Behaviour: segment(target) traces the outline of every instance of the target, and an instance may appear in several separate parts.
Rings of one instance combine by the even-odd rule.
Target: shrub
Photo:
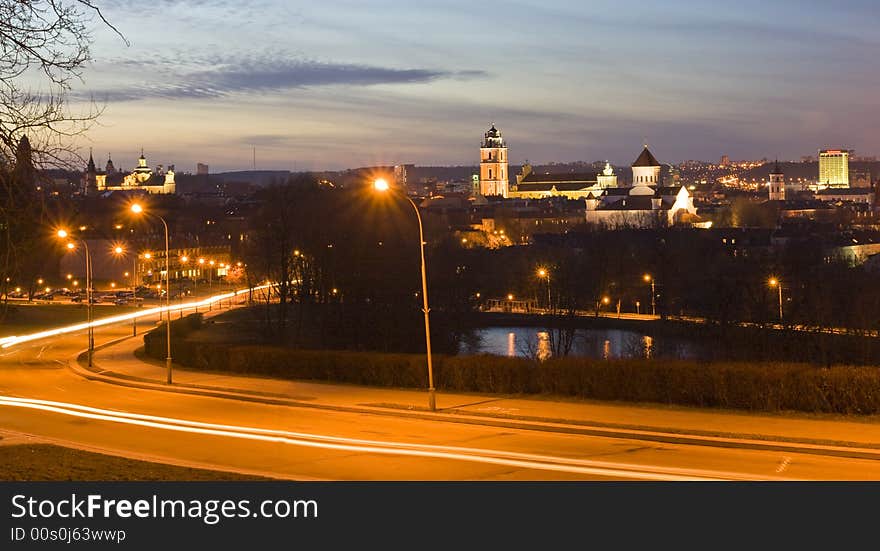
[[[540,362],[528,359],[483,355],[450,357],[438,355],[433,358],[436,388],[451,391],[512,394],[548,394],[592,399],[658,403],[762,411],[791,410],[851,414],[880,414],[880,368],[839,366],[828,368],[792,363],[704,362],[652,359],[615,360],[611,361],[567,357]],[[308,350],[250,345],[225,345],[187,340],[186,336],[201,326],[201,316],[190,316],[172,323],[172,354],[176,361],[194,369],[293,379],[317,380],[389,387],[425,388],[428,384],[425,357],[421,354],[397,354],[327,350]],[[161,359],[166,357],[164,331],[161,327],[145,336],[145,349],[149,355]]]

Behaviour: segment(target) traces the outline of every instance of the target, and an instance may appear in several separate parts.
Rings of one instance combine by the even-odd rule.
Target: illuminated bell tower
[[[508,151],[500,131],[496,129],[493,123],[489,131],[485,133],[480,152],[480,193],[484,196],[493,195],[497,196],[508,197],[509,176],[508,171]]]
[[[781,170],[777,161],[769,176],[770,179],[769,184],[769,200],[774,201],[785,201],[785,188],[784,175]]]

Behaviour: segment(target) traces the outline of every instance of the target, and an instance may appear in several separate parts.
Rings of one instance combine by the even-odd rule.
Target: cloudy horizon
[[[93,62],[71,94],[75,101],[94,101],[105,108],[99,122],[80,146],[94,148],[96,160],[111,154],[118,165],[132,165],[143,146],[151,163],[174,164],[181,170],[194,171],[196,162],[208,163],[213,171],[251,169],[254,147],[259,169],[329,170],[381,164],[476,165],[480,136],[494,121],[508,139],[512,163],[610,160],[617,164],[629,164],[645,139],[662,162],[729,157],[797,159],[828,146],[848,147],[863,155],[880,153],[880,139],[868,124],[880,101],[868,91],[880,84],[880,76],[870,70],[878,42],[873,31],[880,17],[869,1],[849,0],[831,5],[814,1],[665,2],[606,1],[520,1],[486,7],[456,0],[417,5],[399,0],[362,2],[329,0],[315,5],[269,0],[241,3],[224,0],[162,0],[149,7],[131,0],[109,0],[101,9],[131,44],[96,25]]]

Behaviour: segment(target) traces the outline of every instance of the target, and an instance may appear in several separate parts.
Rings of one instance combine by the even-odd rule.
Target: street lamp
[[[652,316],[656,316],[656,303],[655,280],[651,275],[646,273],[643,277],[645,282],[650,283],[651,287],[651,302]]]
[[[170,293],[170,265],[169,242],[169,235],[167,222],[161,216],[151,213],[146,212],[140,204],[135,203],[130,206],[131,213],[150,215],[158,219],[162,222],[165,234],[165,258],[166,280],[166,309],[167,313],[166,320],[166,334],[167,354],[166,358],[167,384],[172,384],[172,366],[171,343]]]
[[[540,278],[546,278],[547,282],[548,307],[548,311],[552,311],[551,285],[551,279],[549,270],[543,268],[539,268],[536,275]]]
[[[430,311],[428,301],[426,267],[424,245],[424,235],[422,221],[418,207],[407,195],[401,194],[411,205],[415,212],[419,229],[419,237],[421,264],[421,272],[425,334],[428,375],[428,394],[429,410],[436,411],[435,389],[433,379],[433,371],[430,332],[429,311]],[[390,191],[390,184],[384,178],[379,178],[374,181],[373,186],[376,191],[382,193]]]
[[[778,305],[779,317],[781,323],[783,320],[783,312],[782,289],[782,285],[780,280],[775,277],[771,277],[768,282],[769,286],[777,288],[778,294]]]
[[[85,259],[86,281],[87,315],[88,327],[87,331],[88,339],[88,350],[87,355],[88,367],[93,367],[94,343],[94,329],[92,326],[92,261],[86,240],[79,239],[78,241],[83,245]],[[69,233],[63,229],[59,229],[55,235],[60,239],[66,239],[70,237]],[[67,242],[66,248],[72,252],[76,247],[73,242]],[[75,287],[78,282],[74,282]]]
[[[180,292],[181,304],[183,304],[184,300],[183,279],[181,277],[179,288]],[[179,260],[183,268],[189,260],[189,257],[185,255],[182,255]],[[179,317],[182,318],[183,316],[183,308],[180,309]]]

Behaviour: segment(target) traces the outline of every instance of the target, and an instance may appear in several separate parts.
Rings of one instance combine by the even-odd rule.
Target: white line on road
[[[755,480],[756,476],[737,473],[608,462],[484,449],[377,441],[210,423],[108,410],[75,404],[33,399],[0,396],[0,405],[46,411],[72,416],[173,431],[252,440],[315,448],[354,452],[466,461],[528,469],[622,478],[668,481],[685,481],[742,479]]]

